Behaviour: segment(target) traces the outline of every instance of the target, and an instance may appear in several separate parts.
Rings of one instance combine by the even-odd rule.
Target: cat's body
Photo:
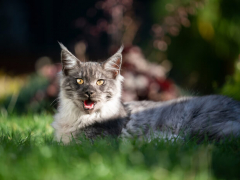
[[[229,98],[216,95],[200,97],[187,97],[165,102],[138,101],[125,103],[121,103],[121,83],[124,78],[120,75],[121,59],[121,49],[113,56],[103,63],[89,62],[84,63],[76,58],[62,45],[62,55],[63,71],[60,76],[60,84],[59,105],[58,112],[55,116],[55,120],[52,125],[55,130],[55,139],[67,143],[73,138],[77,139],[78,136],[83,133],[88,138],[93,139],[99,136],[107,136],[109,135],[117,137],[135,137],[144,138],[148,140],[161,137],[165,138],[193,136],[196,135],[201,139],[206,135],[211,139],[221,139],[232,135],[236,136],[240,136],[240,103]]]

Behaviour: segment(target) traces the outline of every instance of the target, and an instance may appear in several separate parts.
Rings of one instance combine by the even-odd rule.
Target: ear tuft
[[[124,45],[122,44],[121,46],[115,54],[120,53],[118,54],[122,54],[123,48],[124,50]]]
[[[58,42],[62,50],[61,53],[62,69],[62,70],[65,75],[68,75],[69,70],[73,69],[81,63],[80,60],[77,59],[73,54],[68,51],[68,50],[62,43]]]
[[[68,51],[66,47],[60,42],[58,41],[59,44],[62,50],[64,50]]]
[[[122,52],[124,48],[123,44],[116,53],[111,57],[103,63],[103,66],[105,70],[113,72],[112,73],[114,78],[116,78],[119,73],[120,75],[120,71],[122,63]]]

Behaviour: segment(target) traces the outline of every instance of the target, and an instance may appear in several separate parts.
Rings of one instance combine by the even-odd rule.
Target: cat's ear
[[[61,53],[61,54],[62,70],[65,75],[68,75],[69,70],[73,69],[77,66],[79,66],[81,62],[80,61],[80,60],[76,58],[73,54],[69,52],[67,48],[61,43],[59,41],[59,44],[62,50]]]
[[[105,70],[113,72],[112,73],[114,78],[116,78],[117,75],[120,74],[120,71],[122,63],[122,52],[124,48],[123,44],[116,53],[103,63],[103,66]]]

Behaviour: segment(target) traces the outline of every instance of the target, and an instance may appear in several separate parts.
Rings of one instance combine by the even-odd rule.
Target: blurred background
[[[116,52],[120,45],[124,43],[122,73],[125,78],[123,86],[123,101],[138,100],[145,100],[164,101],[186,95],[203,95],[216,93],[230,96],[240,101],[240,1],[234,0],[153,0],[149,1],[143,0],[90,0],[86,1],[76,0],[69,1],[45,0],[40,1],[34,0],[0,0],[0,109],[3,116],[13,113],[23,113],[48,111],[53,113],[57,105],[58,84],[57,73],[61,70],[60,57],[60,48],[57,41],[61,42],[77,57],[82,60],[92,60],[99,61],[104,60]]]

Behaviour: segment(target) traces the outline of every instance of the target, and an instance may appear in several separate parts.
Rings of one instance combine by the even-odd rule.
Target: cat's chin
[[[94,111],[94,109],[84,109],[84,112],[87,114],[92,114]]]

